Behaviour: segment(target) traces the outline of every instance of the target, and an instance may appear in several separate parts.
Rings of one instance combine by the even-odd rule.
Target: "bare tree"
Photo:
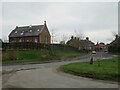
[[[114,36],[119,35],[115,32],[112,32],[113,37],[116,37]]]
[[[66,41],[68,38],[68,36],[64,34],[61,36],[62,41]]]
[[[119,33],[115,32],[112,32],[112,38],[116,38],[114,37],[119,36],[120,38],[120,33],[118,32]]]
[[[3,36],[3,42],[8,42],[7,36]]]
[[[65,43],[69,36],[64,34],[62,34],[61,37],[61,41],[60,42],[61,44],[65,44]]]
[[[79,38],[80,40],[84,38],[85,37],[82,31],[78,30],[80,31],[77,30],[74,30],[74,33],[75,37]]]
[[[55,37],[56,37],[56,33],[55,29],[51,29],[51,39],[52,37],[51,41],[52,39],[52,45]]]
[[[113,41],[116,36],[116,35],[120,35],[118,34],[117,33],[113,31],[112,33],[111,31],[111,36],[106,39],[106,40],[111,41]]]

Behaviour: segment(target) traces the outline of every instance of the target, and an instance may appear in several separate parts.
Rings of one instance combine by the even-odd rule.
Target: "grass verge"
[[[73,63],[61,66],[60,69],[61,70],[67,73],[73,74],[79,76],[87,77],[92,78],[105,80],[116,81],[118,81],[120,79],[119,75],[120,77],[120,73],[118,71],[118,64],[120,64],[118,61],[119,61],[120,57],[118,58],[119,57],[114,57],[111,59],[107,59],[96,61],[95,60],[93,64],[89,64],[89,62],[81,62]]]
[[[75,51],[67,50],[69,51],[65,50],[57,50],[53,51],[43,50],[18,50],[10,51],[6,50],[8,51],[3,51],[2,54],[2,64],[11,64],[15,63],[28,62],[40,62],[53,60],[64,59],[69,57],[80,56],[85,55],[85,52],[84,54],[79,52],[80,51]]]

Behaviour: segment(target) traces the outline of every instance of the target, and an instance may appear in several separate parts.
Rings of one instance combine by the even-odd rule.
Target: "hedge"
[[[113,45],[115,46],[110,46],[108,47],[108,51],[112,53],[120,53],[120,45],[118,46]]]
[[[71,50],[75,51],[73,50],[78,51],[78,49],[71,46],[59,44],[47,44],[33,43],[28,42],[26,43],[2,43],[2,46],[3,50],[15,49],[13,50],[17,49],[15,50],[23,50],[23,49],[27,50],[28,48],[28,50],[33,49],[38,49],[36,50],[41,49],[54,50],[59,50],[57,49],[62,50]]]

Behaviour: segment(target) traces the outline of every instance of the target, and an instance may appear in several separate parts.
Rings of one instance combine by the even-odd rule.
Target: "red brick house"
[[[107,45],[105,43],[101,42],[99,43],[97,42],[96,46],[95,44],[95,49],[98,51],[107,51]]]
[[[46,21],[44,21],[44,25],[36,25],[24,26],[20,27],[16,26],[16,27],[9,35],[9,41],[10,43],[23,42],[28,42],[43,43],[50,44],[51,42],[51,36],[46,24]]]

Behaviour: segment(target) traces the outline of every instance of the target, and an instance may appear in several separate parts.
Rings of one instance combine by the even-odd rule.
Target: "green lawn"
[[[9,63],[24,62],[30,62],[43,61],[54,60],[58,59],[62,59],[75,56],[86,55],[82,53],[78,52],[80,51],[75,51],[67,50],[69,51],[63,50],[57,50],[53,51],[43,50],[18,50],[10,51],[6,50],[8,51],[3,51],[2,54],[2,63],[5,64]]]
[[[63,51],[58,50],[54,51],[54,56],[58,57],[59,58],[63,59],[67,57],[72,57],[76,56],[85,55],[85,53],[81,53],[78,51]]]
[[[21,51],[17,50],[13,50],[15,51],[3,51],[2,54],[2,61],[3,63],[11,61],[10,62],[24,61],[41,61],[45,59],[47,60],[49,56],[50,59],[50,56],[48,52],[49,51],[42,50],[38,51],[40,50],[19,50]]]
[[[118,78],[120,75],[118,71],[118,60],[120,60],[120,58],[116,57],[114,57],[111,59],[100,60],[100,66],[98,61],[94,61],[94,62],[93,64],[89,64],[89,62],[81,62],[73,63],[61,66],[60,69],[65,72],[68,73],[80,76],[93,78],[107,80],[118,81]]]

